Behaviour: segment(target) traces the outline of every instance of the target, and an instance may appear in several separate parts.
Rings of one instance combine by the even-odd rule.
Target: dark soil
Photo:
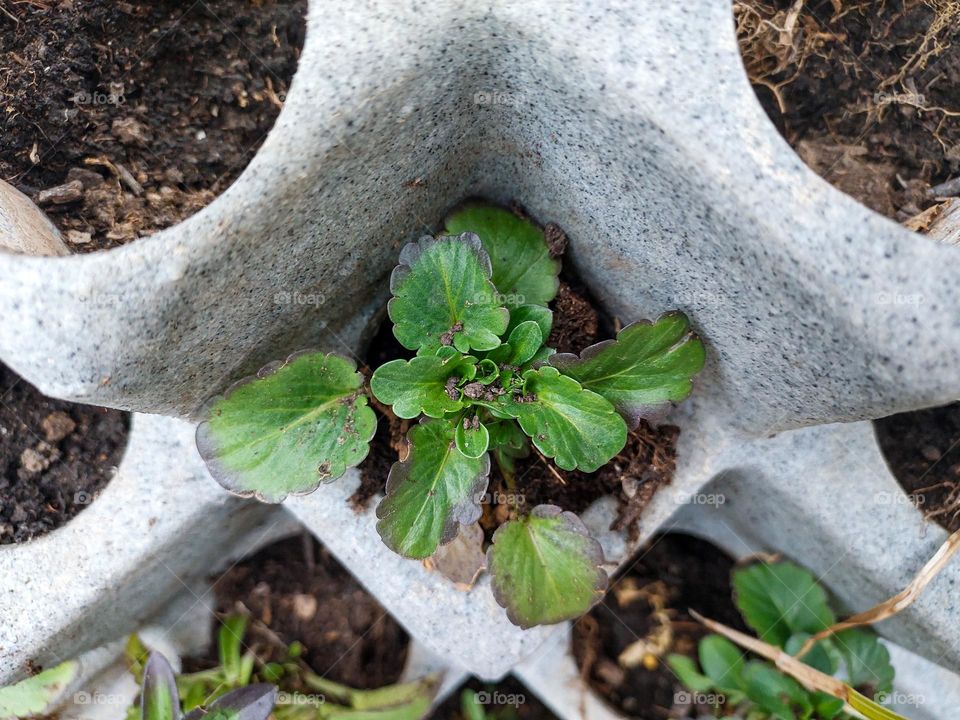
[[[470,720],[461,711],[461,696],[464,690],[469,689],[477,692],[479,701],[483,702],[487,720],[555,720],[556,716],[513,676],[509,676],[498,683],[485,683],[475,678],[471,679],[451,694],[429,717],[433,720]]]
[[[638,428],[630,432],[626,446],[611,462],[594,472],[566,471],[558,468],[534,449],[528,457],[516,460],[516,482],[522,508],[530,509],[541,504],[553,504],[572,512],[581,513],[600,497],[613,494],[619,501],[617,518],[612,526],[613,530],[627,530],[634,540],[639,534],[638,522],[641,514],[658,489],[672,481],[676,460],[675,446],[680,429],[671,425],[655,427],[643,420]],[[491,503],[485,506],[480,522],[489,538],[499,525],[507,520],[510,509],[506,502],[498,503],[498,497],[507,501],[510,492],[498,467],[493,463],[489,488]]]
[[[234,181],[259,147],[276,119],[296,67],[304,37],[306,0],[207,0],[193,4],[172,0],[30,0],[0,4],[0,105],[4,113],[3,141],[0,150],[0,177],[41,203],[76,252],[113,247],[177,223],[202,208]],[[60,202],[49,201],[41,192],[69,184],[56,194]]]
[[[63,525],[91,503],[113,476],[125,449],[130,417],[124,412],[47,398],[8,368],[0,364],[0,544],[20,543],[49,532]]]
[[[898,0],[847,2],[808,0],[794,13],[792,0],[737,0],[733,3],[742,53],[749,77],[766,112],[803,160],[826,180],[864,204],[901,222],[936,202],[928,189],[960,172],[960,118],[950,114],[960,111],[960,4],[935,0]]]
[[[377,688],[396,682],[402,673],[407,654],[408,638],[402,628],[329,552],[309,536],[295,536],[270,545],[233,567],[217,580],[214,587],[218,614],[249,611],[253,619],[245,642],[263,662],[283,661],[286,646],[298,640],[305,648],[304,659],[317,674],[355,688]],[[209,660],[216,662],[216,648],[212,648]]]
[[[518,498],[527,509],[540,504],[556,504],[565,510],[580,513],[601,497],[612,494],[620,500],[618,517],[613,529],[627,529],[636,537],[638,519],[658,488],[671,482],[675,468],[678,428],[670,425],[655,427],[644,421],[629,435],[627,445],[609,464],[592,473],[561,470],[533,449],[529,457],[517,460],[516,474],[518,489],[515,494],[509,491],[497,465],[493,463],[488,495],[492,501],[485,505],[481,522],[488,539],[499,525],[506,521],[511,510],[506,501]],[[618,326],[605,313],[576,276],[564,268],[558,293],[552,304],[553,326],[547,345],[561,352],[578,352],[601,339],[614,336]],[[389,408],[373,402],[380,414],[377,432],[371,444],[370,453],[360,468],[361,485],[351,499],[357,509],[363,509],[375,495],[383,491],[390,468],[404,449],[404,439],[411,421],[397,419]],[[413,353],[402,346],[394,337],[389,319],[384,317],[368,350],[366,373],[392,359],[413,357]],[[553,255],[559,257],[566,248],[567,238],[560,227],[550,222],[544,230]],[[522,216],[523,208],[513,208]]]
[[[960,402],[945,406],[895,415],[875,421],[876,434],[882,451],[893,473],[903,488],[930,520],[934,520],[950,532],[960,530]]]
[[[690,718],[711,714],[711,708],[674,703],[684,689],[664,661],[669,654],[678,653],[696,657],[697,642],[708,632],[688,614],[690,609],[735,628],[747,631],[731,597],[731,572],[735,563],[712,544],[686,535],[669,534],[654,538],[639,554],[636,562],[612,582],[611,589],[600,604],[573,625],[573,651],[582,674],[603,698],[629,716],[654,720],[658,718]],[[659,652],[627,666],[617,660],[621,654],[638,640],[661,641]]]

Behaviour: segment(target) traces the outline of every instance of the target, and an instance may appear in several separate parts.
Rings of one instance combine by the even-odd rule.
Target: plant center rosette
[[[335,480],[364,459],[378,423],[370,400],[389,406],[398,419],[420,420],[408,429],[406,455],[392,466],[376,516],[382,542],[403,557],[429,559],[478,520],[494,461],[511,491],[522,497],[514,464],[534,449],[561,469],[591,472],[605,465],[623,449],[629,432],[652,407],[685,399],[705,361],[704,347],[681,312],[669,312],[655,321],[636,321],[618,332],[616,338],[585,348],[579,355],[559,353],[546,345],[554,318],[548,304],[557,293],[560,261],[552,256],[542,230],[528,221],[500,208],[473,205],[448,217],[444,234],[407,243],[392,274],[388,313],[396,339],[416,356],[388,361],[374,371],[368,385],[352,360],[335,354],[300,352],[238,384],[211,404],[208,419],[198,427],[198,446],[214,477],[232,492],[270,502],[313,491],[323,482]],[[581,615],[603,596],[608,583],[601,547],[575,514],[546,503],[529,509],[514,503],[485,552],[495,597],[520,627],[554,623]],[[479,551],[483,533],[464,533]]]

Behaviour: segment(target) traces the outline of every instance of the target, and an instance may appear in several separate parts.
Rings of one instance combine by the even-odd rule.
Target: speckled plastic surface
[[[57,259],[0,253],[0,358],[50,395],[111,406],[194,418],[205,400],[267,362],[306,346],[357,353],[403,241],[439,227],[446,210],[467,196],[522,202],[537,219],[556,221],[570,234],[570,262],[611,312],[626,322],[676,308],[686,312],[707,344],[709,361],[681,421],[681,468],[675,485],[657,498],[643,519],[643,535],[651,533],[701,484],[718,475],[738,477],[751,494],[723,509],[754,521],[764,507],[789,530],[790,547],[811,567],[831,557],[850,579],[835,586],[840,595],[862,588],[871,601],[895,592],[937,541],[905,507],[890,509],[889,527],[861,506],[863,491],[892,490],[865,426],[831,426],[763,439],[775,432],[839,421],[855,421],[949,401],[958,396],[960,249],[935,245],[874,214],[814,176],[779,137],[757,103],[742,71],[728,0],[530,3],[398,2],[364,4],[311,2],[307,42],[283,112],[266,143],[237,182],[204,211],[166,232],[108,252]],[[342,515],[343,486],[290,504],[424,643],[490,677],[507,670],[551,630],[526,635],[503,624],[484,587],[428,616],[446,596],[422,570],[381,554],[369,514],[351,524]],[[913,649],[960,668],[955,641],[944,637],[960,620],[951,575],[889,632]],[[38,626],[36,634],[72,650],[82,646],[81,611],[106,607],[109,584],[72,580],[78,603],[62,627]],[[117,508],[123,542],[140,543],[144,513]],[[40,650],[2,642],[3,673]],[[218,528],[188,504],[198,534],[207,539]],[[63,568],[60,554],[36,557],[35,567]],[[92,531],[81,553],[103,553],[105,546]],[[622,538],[608,537],[611,561],[626,551]],[[486,650],[473,643],[479,627],[490,628]],[[1,574],[0,582],[18,588],[24,578]]]

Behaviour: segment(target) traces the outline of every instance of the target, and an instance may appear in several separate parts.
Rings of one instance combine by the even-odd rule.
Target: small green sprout
[[[625,326],[615,338],[584,349],[579,355],[557,354],[548,344],[553,318],[548,304],[558,292],[560,261],[552,256],[543,232],[530,222],[499,208],[476,206],[448,217],[445,233],[406,244],[391,277],[388,313],[396,339],[416,356],[387,362],[373,372],[368,388],[353,362],[336,354],[302,353],[270,366],[211,403],[208,419],[198,427],[197,445],[213,476],[232,492],[273,502],[315,490],[321,482],[338,478],[365,458],[378,421],[369,403],[370,394],[401,418],[420,420],[408,431],[408,457],[393,465],[386,482],[386,496],[377,508],[378,532],[387,546],[404,557],[425,559],[456,537],[460,527],[478,521],[493,459],[513,494],[520,496],[513,464],[533,448],[564,470],[596,471],[624,448],[629,432],[652,407],[685,399],[705,361],[705,349],[680,311]],[[513,506],[510,519],[496,531],[487,559],[495,596],[513,622],[523,627],[557,622],[584,614],[604,593],[608,583],[601,548],[577,516],[550,504],[528,510]]]
[[[158,653],[148,653],[137,635],[130,636],[125,653],[128,667],[142,687],[140,702],[127,713],[127,720],[266,720],[340,720],[380,718],[392,720],[418,720],[429,710],[436,689],[437,678],[432,676],[416,681],[369,690],[357,690],[319,676],[303,661],[303,646],[295,642],[283,649],[279,660],[263,662],[250,650],[243,651],[247,620],[244,616],[235,615],[225,618],[218,635],[218,663],[216,667],[175,677],[169,663]]]
[[[685,655],[672,655],[667,661],[683,685],[690,691],[724,698],[723,717],[735,715],[758,720],[854,720],[844,709],[844,701],[822,692],[810,692],[771,663],[748,658],[735,644],[720,635],[712,634],[699,641],[698,662]],[[779,647],[788,654],[796,655],[808,639],[837,622],[825,591],[809,572],[788,561],[771,564],[756,564],[733,572],[733,580],[736,604],[748,626],[766,643]],[[891,692],[894,673],[889,654],[873,632],[862,628],[850,628],[819,641],[801,658],[804,663],[828,675],[842,677],[846,684],[866,695],[881,700]]]
[[[141,720],[199,720],[204,717],[210,720],[268,720],[277,698],[277,689],[269,684],[246,685],[222,694],[206,708],[196,708],[185,715],[182,711],[177,681],[169,663],[161,653],[153,652],[144,666],[140,705],[141,709]]]
[[[79,664],[75,661],[67,661],[12,685],[0,688],[0,720],[7,720],[37,716],[47,712],[78,674]]]

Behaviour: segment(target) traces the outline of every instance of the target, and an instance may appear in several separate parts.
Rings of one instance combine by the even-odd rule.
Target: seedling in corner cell
[[[492,463],[496,462],[512,492],[522,494],[513,470],[515,461],[535,449],[564,470],[596,471],[623,450],[629,430],[650,407],[686,399],[705,360],[704,347],[681,312],[670,312],[655,320],[628,324],[612,339],[584,349],[579,355],[557,354],[548,344],[553,318],[548,304],[557,292],[560,261],[552,256],[542,231],[530,222],[497,207],[474,206],[452,215],[440,237],[424,237],[404,247],[391,277],[388,313],[397,340],[415,356],[391,360],[375,370],[368,386],[352,361],[336,354],[300,353],[268,367],[212,403],[207,420],[198,428],[198,446],[212,473],[225,487],[239,494],[277,503],[290,494],[308,493],[364,460],[377,420],[368,397],[390,406],[397,417],[419,421],[408,430],[408,456],[393,465],[386,482],[386,496],[377,509],[379,534],[389,547],[404,557],[425,559],[456,537],[459,527],[478,521]],[[522,627],[557,622],[585,613],[603,594],[608,584],[601,548],[577,516],[551,504],[525,509],[515,506],[486,552],[494,593],[512,621]]]
[[[263,661],[243,645],[249,619],[239,614],[225,619],[219,632],[218,645],[219,662],[215,667],[175,677],[166,659],[158,653],[148,653],[137,635],[130,636],[125,653],[128,667],[143,688],[138,709],[134,705],[127,714],[128,720],[261,720],[339,720],[380,718],[384,720],[419,720],[429,711],[439,678],[430,676],[415,681],[366,690],[354,689],[317,675],[303,659],[303,646],[296,642],[280,647],[275,660]]]
[[[723,715],[768,720],[854,720],[846,711],[843,700],[823,692],[810,692],[772,663],[751,658],[722,635],[712,634],[700,640],[698,651],[699,666],[693,658],[683,655],[671,655],[668,663],[683,685],[693,693],[705,694],[723,700]],[[836,620],[824,589],[809,572],[790,562],[779,562],[771,564],[760,563],[733,571],[733,581],[736,604],[746,623],[762,641],[779,648],[789,655],[796,655],[811,637],[835,624]],[[846,685],[880,702],[891,692],[894,672],[888,651],[873,632],[864,628],[850,628],[818,641],[801,658],[804,663],[827,675],[842,677]],[[865,707],[861,710],[868,717],[890,720],[901,717],[887,710]]]

